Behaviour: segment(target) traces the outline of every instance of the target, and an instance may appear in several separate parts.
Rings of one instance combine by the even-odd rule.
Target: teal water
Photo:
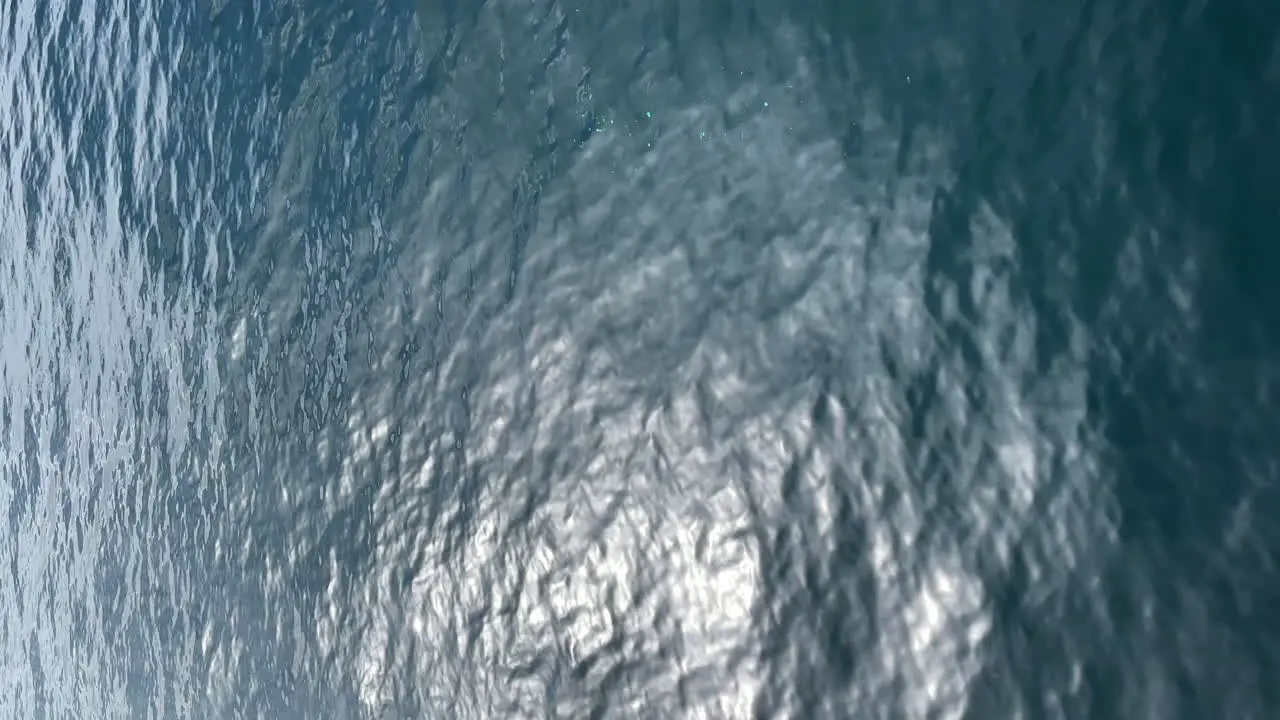
[[[1278,705],[1277,477],[1278,249],[1280,10],[1263,3],[1071,2],[1035,9],[928,2],[333,2],[0,0],[0,652],[0,715],[17,718],[1270,718]]]

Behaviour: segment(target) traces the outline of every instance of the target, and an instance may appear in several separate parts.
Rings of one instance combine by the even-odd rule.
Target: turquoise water
[[[17,718],[1271,718],[1279,704],[1277,547],[1277,306],[1280,77],[1277,12],[1263,3],[1070,2],[1033,10],[982,3],[688,2],[164,2],[0,0],[0,623],[0,715]]]

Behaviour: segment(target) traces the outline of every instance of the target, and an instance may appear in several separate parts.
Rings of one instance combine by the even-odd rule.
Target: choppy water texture
[[[480,2],[0,0],[0,711],[14,718],[1274,718],[1280,705],[1277,401],[1280,60],[1275,3],[822,1]]]

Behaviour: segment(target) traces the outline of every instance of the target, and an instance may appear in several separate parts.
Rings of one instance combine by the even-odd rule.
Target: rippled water
[[[1267,4],[1090,0],[1043,6],[912,1],[415,2],[0,0],[0,705],[13,718],[1270,718],[1280,705],[1277,457],[1280,229],[1280,53],[1277,10]]]

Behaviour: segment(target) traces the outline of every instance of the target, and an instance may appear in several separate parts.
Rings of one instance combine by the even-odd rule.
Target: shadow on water
[[[1112,53],[1146,45],[1148,54],[1119,77],[1117,163],[1131,186],[1155,185],[1163,194],[1152,202],[1165,249],[1149,260],[1141,281],[1151,288],[1167,288],[1168,305],[1176,307],[1184,290],[1157,268],[1176,266],[1167,255],[1170,249],[1196,270],[1190,290],[1198,307],[1185,313],[1185,323],[1158,331],[1135,324],[1115,333],[1113,383],[1099,391],[1098,402],[1122,468],[1125,529],[1138,556],[1169,573],[1154,588],[1189,637],[1170,640],[1184,653],[1202,653],[1202,659],[1184,661],[1187,675],[1215,674],[1203,667],[1239,656],[1252,660],[1222,678],[1223,686],[1241,688],[1227,699],[1249,708],[1251,685],[1261,708],[1278,702],[1268,679],[1280,671],[1280,627],[1266,610],[1280,598],[1272,557],[1280,550],[1280,536],[1265,519],[1280,510],[1280,469],[1269,446],[1280,427],[1276,406],[1277,360],[1280,356],[1280,295],[1275,282],[1280,250],[1274,239],[1280,224],[1280,209],[1271,190],[1280,184],[1280,143],[1272,120],[1280,111],[1280,49],[1274,37],[1280,13],[1274,4],[1234,2],[1153,5],[1130,18],[1110,40]],[[1188,706],[1215,704],[1214,696],[1186,690]]]
[[[1096,650],[1085,676],[1095,717],[1151,709],[1159,696],[1182,718],[1225,702],[1247,708],[1273,704],[1266,682],[1280,661],[1268,640],[1279,628],[1262,616],[1280,591],[1266,580],[1279,538],[1257,521],[1280,506],[1274,483],[1277,470],[1265,441],[1280,427],[1273,405],[1277,298],[1271,279],[1279,260],[1271,240],[1280,219],[1267,189],[1276,185],[1276,146],[1258,120],[1276,113],[1277,81],[1268,18],[1236,8],[1162,7],[1151,3],[1127,9],[1087,2],[1077,19],[1021,33],[1023,48],[1043,54],[1056,28],[1064,32],[1057,59],[1033,64],[1037,76],[1020,92],[988,92],[977,105],[983,119],[973,127],[999,131],[999,112],[1022,112],[1026,136],[1003,133],[959,143],[982,154],[965,163],[956,189],[944,196],[939,218],[964,218],[967,198],[993,198],[1014,223],[1025,286],[1041,320],[1041,343],[1062,344],[1078,321],[1092,334],[1090,412],[1114,471],[1121,550],[1105,572],[1107,595],[1079,597],[1083,621],[1121,636]],[[1162,648],[1142,680],[1141,660],[1125,652],[1125,646]],[[1079,108],[1110,118],[1101,143],[1087,131],[1090,119]],[[1241,663],[1235,676],[1212,670],[1214,663]],[[1028,628],[1005,635],[1045,638],[1045,630]],[[1021,106],[1000,108],[995,98],[1014,99]]]
[[[1168,701],[1181,718],[1228,702],[1243,708],[1270,706],[1275,700],[1266,687],[1280,660],[1270,640],[1280,628],[1263,615],[1280,591],[1269,578],[1280,538],[1262,521],[1280,507],[1276,466],[1266,441],[1280,428],[1274,405],[1280,294],[1273,284],[1280,253],[1274,239],[1280,216],[1273,189],[1280,184],[1280,157],[1272,120],[1280,111],[1280,69],[1273,31],[1280,19],[1266,3],[1144,3],[1129,6],[1094,1],[1012,12],[979,6],[919,13],[943,29],[931,41],[907,43],[903,20],[928,2],[895,8],[879,17],[876,37],[856,38],[855,3],[826,6],[815,25],[819,58],[836,78],[874,72],[879,96],[902,120],[905,146],[915,121],[942,122],[955,133],[956,182],[939,189],[931,220],[931,311],[948,343],[975,359],[981,306],[947,307],[945,288],[1006,271],[976,256],[970,221],[985,203],[1007,220],[1019,245],[1013,261],[1020,294],[1035,309],[1035,345],[1047,359],[1083,331],[1090,339],[1090,442],[1104,451],[1113,470],[1121,548],[1104,570],[1105,596],[1079,587],[1051,608],[1029,608],[1014,599],[1035,594],[1024,571],[1011,570],[1001,606],[1002,642],[1029,688],[1071,674],[1041,659],[1074,657],[1086,666],[1083,699],[1095,717],[1141,713]],[[992,712],[1017,703],[994,675],[981,683]],[[856,163],[863,150],[858,127],[836,111],[832,123],[846,125],[845,156]],[[1101,628],[1108,640],[1086,650],[1066,635],[1080,626]],[[830,86],[828,108],[839,108],[858,85]],[[1138,647],[1150,647],[1161,656],[1144,679]],[[1212,670],[1208,660],[1238,665],[1240,677]]]

